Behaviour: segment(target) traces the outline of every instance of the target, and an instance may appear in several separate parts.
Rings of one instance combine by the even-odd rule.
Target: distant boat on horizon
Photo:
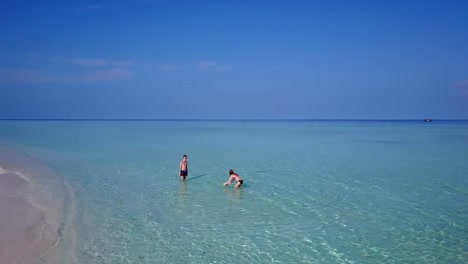
[[[424,122],[432,122],[432,119],[424,119]]]

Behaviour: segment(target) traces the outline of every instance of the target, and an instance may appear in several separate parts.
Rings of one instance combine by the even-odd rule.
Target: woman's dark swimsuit
[[[242,185],[243,184],[243,180],[239,180],[238,182]]]

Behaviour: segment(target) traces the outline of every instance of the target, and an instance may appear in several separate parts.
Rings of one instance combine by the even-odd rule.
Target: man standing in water
[[[185,180],[187,175],[188,175],[188,168],[187,155],[183,155],[183,158],[181,162],[180,161],[179,176],[180,176],[182,181],[184,181]]]

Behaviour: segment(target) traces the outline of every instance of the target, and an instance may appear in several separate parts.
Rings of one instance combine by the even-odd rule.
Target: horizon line
[[[415,119],[414,118],[408,119],[355,119],[357,118],[344,119],[336,118],[338,119],[328,118],[321,119],[319,118],[250,118],[228,118],[224,119],[220,118],[195,118],[191,119],[183,118],[180,119],[176,118],[0,118],[0,121],[423,121],[429,119],[433,121],[468,121],[468,119],[433,119],[429,118]]]

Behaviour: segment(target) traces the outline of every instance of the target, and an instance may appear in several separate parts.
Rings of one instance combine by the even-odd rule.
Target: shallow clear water
[[[64,238],[68,261],[80,263],[467,263],[468,256],[468,122],[442,122],[312,121],[27,121],[0,121],[0,144],[12,146],[43,161],[57,171],[73,191],[73,220],[64,227],[74,231]],[[221,186],[228,179],[228,169],[233,169],[245,179],[242,189]],[[185,183],[178,178],[178,165],[183,153],[189,156],[189,176]]]

